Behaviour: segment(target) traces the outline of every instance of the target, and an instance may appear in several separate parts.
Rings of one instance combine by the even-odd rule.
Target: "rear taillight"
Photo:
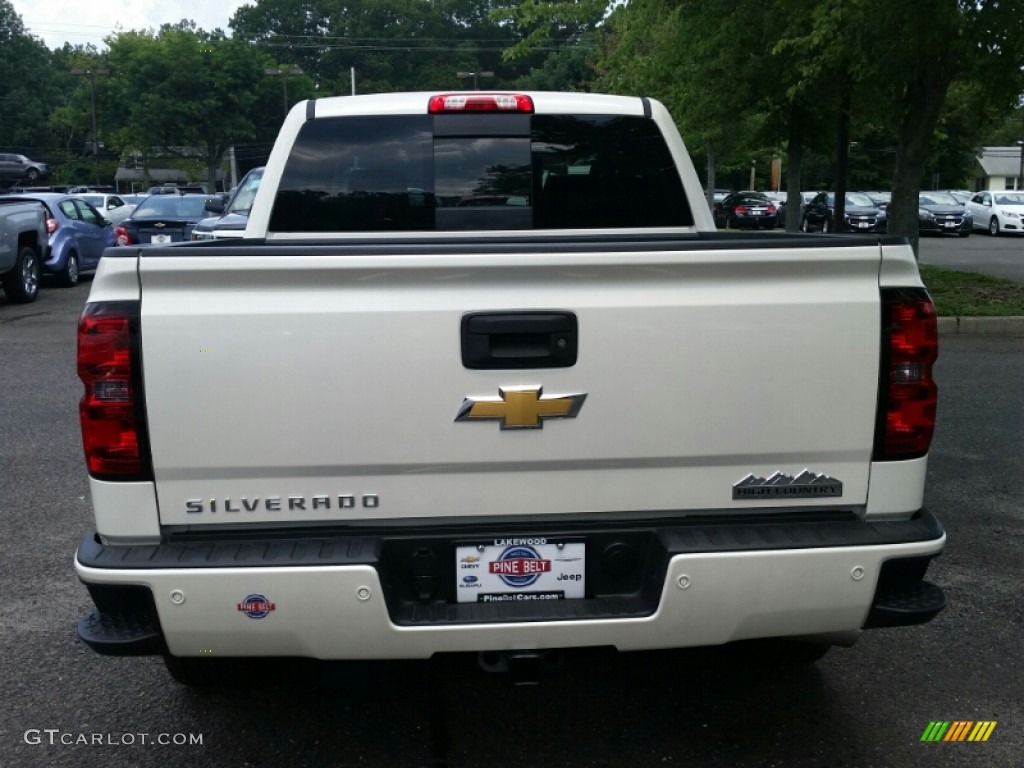
[[[534,107],[531,97],[523,94],[492,94],[475,92],[467,94],[445,94],[431,97],[428,104],[428,113],[433,114],[488,111],[492,112],[533,113]]]
[[[748,213],[748,208],[744,206],[736,206],[734,210],[735,214],[744,214]]]
[[[130,233],[123,225],[118,225],[114,231],[115,245],[122,246],[132,245],[132,239]]]
[[[938,354],[937,320],[934,306],[925,289],[904,288],[900,289],[882,289],[882,337],[878,411],[873,458],[877,461],[914,459],[927,454],[933,435],[936,415],[937,387],[932,377],[932,368]]]
[[[87,305],[79,322],[77,368],[85,389],[80,405],[80,418],[88,472],[95,478],[107,480],[143,480],[152,478],[151,462],[145,423],[140,362],[139,323],[139,304],[135,302],[109,302]]]
[[[46,228],[48,234],[52,234],[59,228],[59,223],[57,219],[51,217],[46,219]]]
[[[776,213],[777,209],[774,205],[769,205],[767,209],[767,213],[770,214]]]

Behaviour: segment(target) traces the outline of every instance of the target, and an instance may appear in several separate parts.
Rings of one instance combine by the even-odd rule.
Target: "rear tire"
[[[822,222],[822,230],[821,228],[822,233],[830,233],[832,230],[830,220],[826,218]]]
[[[41,274],[41,267],[39,258],[34,248],[26,245],[20,248],[18,257],[12,270],[3,277],[3,290],[8,300],[13,303],[30,303],[37,298],[39,290]]]
[[[68,256],[64,269],[59,272],[57,276],[58,282],[62,287],[73,287],[77,285],[80,277],[78,259],[76,252],[71,252]]]
[[[800,227],[800,231],[804,233],[811,233],[811,228],[807,217],[805,215],[801,221]]]

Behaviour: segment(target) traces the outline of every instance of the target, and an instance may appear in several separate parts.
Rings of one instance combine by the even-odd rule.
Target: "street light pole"
[[[472,77],[473,81],[474,90],[479,90],[478,78],[494,78],[494,71],[483,71],[477,72],[459,71],[455,74],[461,79]]]
[[[110,71],[105,68],[75,68],[71,70],[71,74],[79,76],[88,76],[90,81],[91,101],[92,131],[92,143],[93,167],[96,185],[100,185],[98,166],[98,137],[95,82],[95,75],[108,75]]]
[[[303,70],[296,66],[280,68],[268,68],[264,69],[265,75],[272,76],[279,76],[282,78],[283,94],[283,104],[284,116],[287,117],[289,106],[287,87],[288,76],[297,76],[303,74]]]

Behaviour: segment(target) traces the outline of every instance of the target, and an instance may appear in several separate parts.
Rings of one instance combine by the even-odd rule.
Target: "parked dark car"
[[[956,199],[958,203],[965,206],[968,201],[974,196],[973,192],[965,190],[939,190],[942,192],[950,195]]]
[[[48,252],[43,265],[44,272],[55,275],[59,284],[68,287],[76,285],[82,273],[95,271],[104,250],[114,244],[113,230],[109,221],[91,205],[73,196],[61,193],[32,193],[0,199],[33,200],[43,203],[47,211]]]
[[[23,155],[5,153],[0,155],[0,180],[14,182],[25,180],[31,184],[50,175],[50,167],[45,163],[32,160]]]
[[[166,184],[151,187],[146,190],[146,195],[173,194],[183,194],[187,193],[206,194],[204,187],[197,185],[182,185]]]
[[[167,195],[162,194],[150,196],[137,206],[130,216],[121,222],[114,232],[116,244],[120,246],[159,243],[163,244],[190,240],[192,231],[199,221],[207,216],[206,205],[211,196],[203,194],[179,194]]]
[[[822,192],[817,195],[806,205],[801,222],[801,230],[808,233],[819,229],[823,232],[848,231],[874,233],[884,233],[887,229],[887,216],[885,211],[880,208],[866,194],[853,192],[846,193],[844,220],[838,228],[835,221],[835,194],[831,192]]]
[[[880,209],[887,210],[887,209],[891,202],[892,194],[890,191],[869,191],[860,193],[868,196]]]
[[[786,219],[786,214],[787,192],[777,191],[766,191],[763,193],[776,207],[777,227],[785,227]]]
[[[755,192],[739,192],[728,195],[722,202],[715,205],[714,216],[716,227],[741,228],[747,227],[754,228],[774,228],[777,223],[777,209],[774,203],[761,193]]]
[[[919,230],[921,234],[932,233],[948,233],[966,237],[970,235],[973,228],[973,219],[962,204],[951,194],[943,192],[920,192],[919,197]]]
[[[797,219],[802,222],[804,213],[808,204],[818,195],[822,193],[821,189],[816,191],[802,191],[800,194],[800,215]]]

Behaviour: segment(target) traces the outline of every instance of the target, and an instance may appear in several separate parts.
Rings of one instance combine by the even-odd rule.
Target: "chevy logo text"
[[[198,499],[188,499],[185,503],[185,512],[191,514],[216,513],[268,512],[321,511],[355,509],[359,503],[364,508],[378,508],[380,503],[378,495],[374,494],[334,496],[324,494],[305,497],[300,495],[256,497],[234,497]]]

